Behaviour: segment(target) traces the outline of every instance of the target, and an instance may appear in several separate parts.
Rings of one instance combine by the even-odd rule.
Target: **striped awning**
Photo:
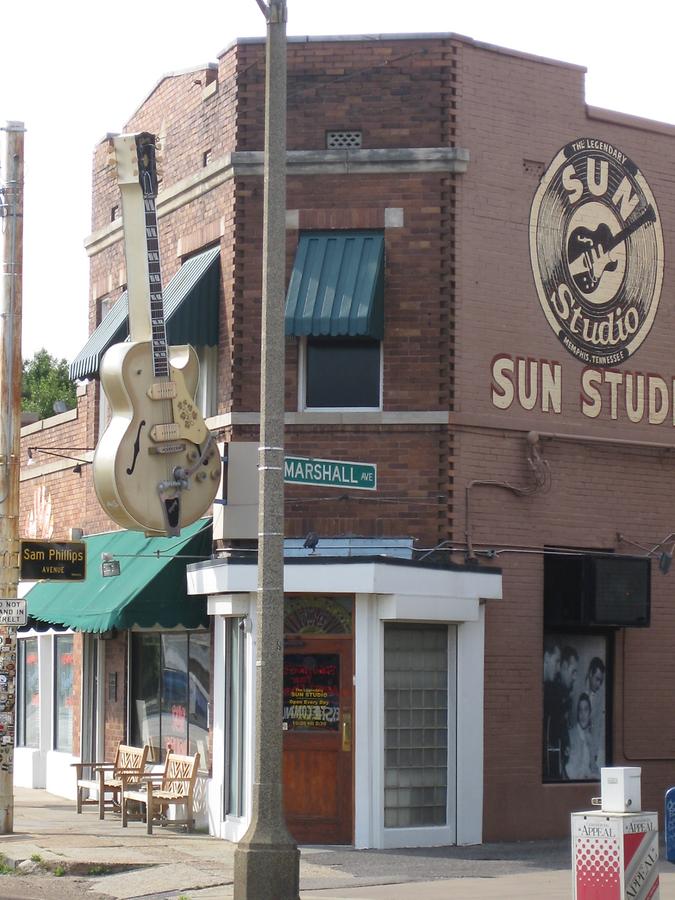
[[[168,343],[172,345],[188,343],[194,346],[216,346],[218,342],[219,282],[219,247],[214,247],[187,260],[163,290],[164,310]],[[124,291],[69,366],[70,380],[81,380],[97,376],[102,358],[106,350],[114,344],[126,340],[128,336],[128,293]]]
[[[299,336],[341,336],[382,338],[384,318],[384,237],[381,232],[367,231],[332,231],[328,232],[308,232],[300,235],[286,300],[285,334]]]

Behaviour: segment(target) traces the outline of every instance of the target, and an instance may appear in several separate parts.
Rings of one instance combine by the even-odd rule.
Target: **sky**
[[[24,0],[0,5],[0,126],[11,120],[25,123],[25,173],[22,354],[26,360],[43,347],[58,359],[72,360],[87,339],[88,262],[83,243],[90,230],[91,163],[94,148],[106,133],[119,131],[163,75],[216,61],[218,54],[238,37],[265,37],[265,20],[255,0],[203,0],[193,5],[174,0],[143,6],[136,0],[117,0],[112,6],[78,0]],[[675,99],[671,29],[663,0],[635,2],[554,4],[547,0],[474,0],[460,5],[441,0],[288,0],[287,35],[331,35],[405,33],[454,33],[492,44],[586,66],[586,101],[592,105],[675,124]],[[0,186],[7,177],[0,171]]]

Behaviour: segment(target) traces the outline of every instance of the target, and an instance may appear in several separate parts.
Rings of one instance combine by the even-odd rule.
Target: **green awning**
[[[366,336],[378,339],[383,338],[384,306],[384,238],[381,232],[330,231],[326,232],[308,232],[300,235],[286,301],[285,334],[299,336]]]
[[[214,247],[187,260],[176,273],[163,290],[164,310],[168,344],[172,345],[189,343],[195,346],[215,346],[218,342],[219,300],[220,270],[218,265],[219,247]],[[101,361],[106,350],[114,344],[124,341],[128,335],[128,295],[126,290],[118,299],[69,366],[69,377],[73,380],[80,380],[97,376]]]
[[[87,546],[87,573],[84,582],[39,582],[26,595],[28,616],[39,623],[49,623],[84,632],[105,632],[115,628],[122,631],[133,626],[171,628],[178,626],[193,628],[207,625],[206,596],[187,595],[186,565],[210,557],[212,534],[211,519],[202,519],[183,529],[180,538],[147,538],[141,532],[122,531],[86,536],[84,540]],[[104,577],[100,571],[103,553],[109,554],[120,562],[120,576]]]

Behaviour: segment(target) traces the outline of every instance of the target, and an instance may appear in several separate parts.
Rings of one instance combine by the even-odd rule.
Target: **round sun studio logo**
[[[635,164],[615,146],[595,138],[579,138],[561,149],[545,172],[533,200],[530,216],[530,251],[532,268],[540,303],[552,329],[570,354],[591,365],[612,366],[624,361],[636,351],[649,332],[657,310],[663,277],[663,239],[657,207],[647,182]]]

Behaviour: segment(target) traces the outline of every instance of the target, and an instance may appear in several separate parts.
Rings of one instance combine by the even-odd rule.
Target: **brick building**
[[[288,820],[299,840],[389,846],[557,836],[568,833],[570,811],[589,807],[603,765],[641,765],[645,808],[657,808],[669,782],[675,734],[668,715],[672,633],[669,564],[673,546],[668,467],[675,413],[670,353],[672,269],[665,253],[675,203],[668,162],[675,128],[586,106],[583,68],[496,48],[460,36],[393,36],[288,40],[286,456],[376,464],[377,490],[286,484],[286,578],[285,785]],[[157,204],[171,343],[193,342],[203,365],[199,399],[212,430],[229,449],[228,505],[214,508],[214,558],[187,565],[187,591],[208,613],[208,630],[189,631],[187,676],[203,667],[211,676],[192,679],[185,717],[198,728],[209,761],[203,807],[212,832],[235,841],[245,830],[250,810],[255,597],[254,449],[259,421],[264,42],[240,39],[221,54],[217,64],[160,79],[124,129],[157,133],[164,147],[164,174]],[[101,353],[124,335],[125,271],[118,188],[102,142],[94,155],[89,342],[70,367],[74,378],[89,380],[77,406],[77,434],[51,429],[48,446],[94,447],[105,418],[97,377]],[[136,623],[107,635],[98,741],[146,738],[148,697],[141,687],[144,652],[161,642],[163,671],[173,670],[165,631]],[[41,482],[61,520],[93,534],[108,530],[86,467],[81,476],[44,472]],[[57,503],[57,489],[76,499],[77,522]],[[179,714],[164,676],[158,699]],[[84,752],[76,715],[72,755]],[[73,639],[86,655],[93,631]],[[159,724],[162,750],[175,723]]]

